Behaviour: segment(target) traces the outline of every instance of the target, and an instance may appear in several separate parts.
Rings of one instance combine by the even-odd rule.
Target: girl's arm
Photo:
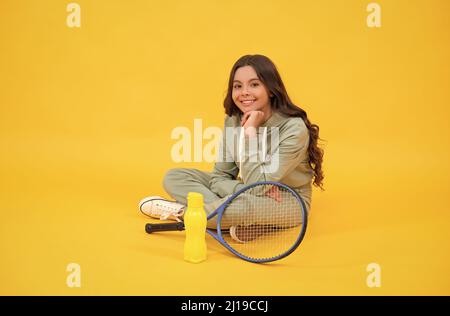
[[[218,159],[216,163],[212,172],[212,176],[209,184],[211,190],[219,196],[222,197],[232,194],[236,191],[237,186],[243,182],[237,179],[239,169],[234,160],[229,150],[228,146],[224,146],[226,143],[226,127],[230,125],[230,121],[226,117],[224,126],[224,130],[221,142],[220,147],[223,150],[219,152]]]
[[[212,172],[212,176],[210,182],[210,189],[219,196],[222,197],[232,194],[236,191],[237,186],[243,182],[236,179],[239,170],[234,162],[217,162],[214,167]]]
[[[252,153],[243,157],[241,174],[243,182],[237,189],[255,182],[264,181],[274,181],[279,182],[288,175],[302,163],[304,166],[305,174],[300,174],[296,182],[300,185],[306,184],[311,178],[311,171],[307,159],[308,155],[307,151],[309,142],[309,134],[306,126],[301,118],[296,118],[288,121],[286,125],[280,129],[279,136],[279,145],[270,149],[271,161],[262,161],[257,153]],[[272,160],[279,158],[277,162]]]

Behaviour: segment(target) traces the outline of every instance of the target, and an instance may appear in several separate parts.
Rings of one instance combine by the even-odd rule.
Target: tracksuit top
[[[274,181],[284,183],[297,191],[303,199],[309,212],[311,203],[313,171],[309,163],[308,151],[309,139],[309,131],[301,117],[290,117],[274,111],[269,119],[260,126],[255,137],[244,136],[244,130],[240,124],[240,118],[236,116],[225,116],[224,129],[218,153],[218,157],[213,168],[210,184],[210,190],[222,197],[232,194],[246,186],[255,182],[266,181]]]

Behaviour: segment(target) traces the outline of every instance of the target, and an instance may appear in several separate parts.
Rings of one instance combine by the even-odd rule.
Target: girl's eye
[[[240,85],[237,85],[233,86],[234,89],[236,89],[240,88]],[[257,83],[254,83],[251,85],[255,87],[258,86],[260,85]]]

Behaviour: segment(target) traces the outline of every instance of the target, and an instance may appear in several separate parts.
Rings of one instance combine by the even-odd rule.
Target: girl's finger
[[[246,122],[249,117],[249,116],[251,112],[246,112],[243,116],[241,120],[241,126],[243,126]]]

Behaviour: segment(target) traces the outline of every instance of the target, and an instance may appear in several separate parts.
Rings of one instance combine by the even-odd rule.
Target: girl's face
[[[245,66],[237,69],[233,80],[232,99],[236,105],[243,113],[256,110],[266,113],[270,112],[270,106],[269,92],[265,85],[261,82],[252,66]]]

